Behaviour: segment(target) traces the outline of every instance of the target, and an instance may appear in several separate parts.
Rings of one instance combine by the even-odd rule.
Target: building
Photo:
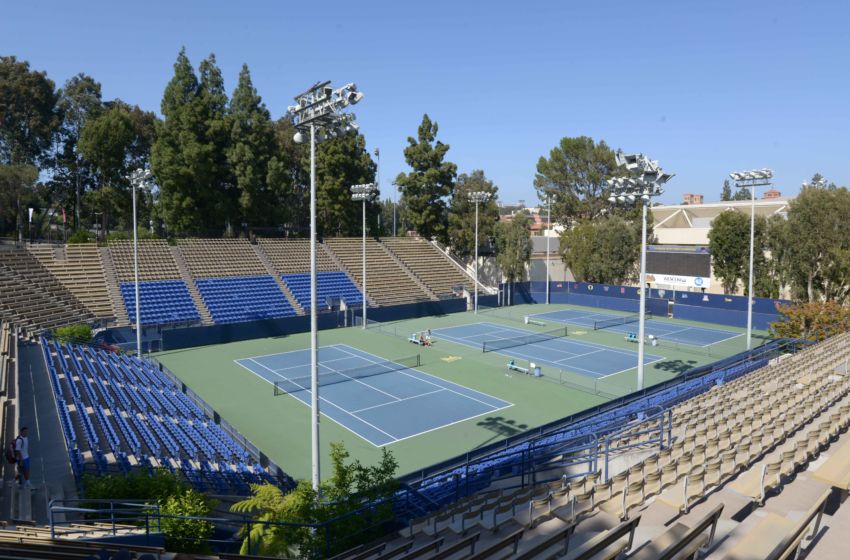
[[[765,191],[763,195],[763,199],[768,200],[773,199],[777,199],[781,198],[781,192],[775,189],[770,189],[766,191]]]
[[[699,205],[703,204],[704,195],[700,194],[695,194],[687,193],[683,195],[683,199],[682,204],[685,205]]]

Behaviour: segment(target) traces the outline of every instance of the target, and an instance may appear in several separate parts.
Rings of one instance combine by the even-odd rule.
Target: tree
[[[404,220],[421,236],[427,239],[435,236],[446,242],[447,238],[447,217],[446,200],[454,191],[457,168],[455,164],[445,161],[446,154],[451,146],[435,140],[438,132],[438,124],[434,122],[425,114],[419,127],[417,138],[408,137],[408,145],[404,150],[405,159],[412,172],[399,174],[395,181],[401,192],[401,197],[404,207]]]
[[[496,259],[504,277],[510,284],[523,279],[526,266],[530,259],[531,254],[530,221],[527,213],[523,212],[516,213],[510,221],[500,221],[496,228]]]
[[[453,250],[457,253],[463,255],[470,255],[474,252],[475,242],[475,203],[470,200],[470,192],[485,192],[491,194],[487,202],[479,203],[478,238],[479,247],[487,244],[488,240],[494,237],[496,225],[499,220],[498,194],[498,187],[486,177],[482,170],[475,170],[468,175],[463,173],[458,177],[448,214],[449,238]]]
[[[206,541],[212,536],[214,529],[212,522],[201,519],[188,519],[169,517],[164,517],[161,521],[162,530],[165,536],[167,549],[180,552],[207,553],[210,548]],[[170,495],[162,501],[160,511],[165,516],[196,517],[209,517],[212,505],[204,495],[192,489],[187,489],[183,492]]]
[[[233,505],[230,510],[237,513],[254,513],[256,522],[284,522],[294,524],[319,523],[337,518],[334,526],[335,534],[329,535],[322,531],[311,532],[307,527],[293,525],[287,526],[271,526],[255,523],[250,526],[250,533],[243,542],[240,554],[297,556],[301,558],[325,558],[325,551],[334,554],[382,536],[384,525],[393,518],[392,504],[388,501],[382,506],[354,515],[346,515],[359,510],[364,503],[392,496],[399,486],[395,476],[399,465],[391,453],[384,447],[380,462],[371,467],[365,467],[358,460],[349,461],[350,456],[341,443],[331,443],[332,476],[321,484],[321,502],[308,481],[300,481],[295,489],[285,494],[277,487],[267,484],[251,486],[252,496]]]
[[[60,202],[73,206],[74,228],[80,228],[82,210],[81,195],[87,190],[95,187],[95,178],[90,166],[79,151],[78,146],[82,132],[88,122],[98,117],[103,109],[101,84],[88,75],[81,73],[68,80],[58,94],[58,108],[62,117],[53,164],[53,175],[51,179],[51,185],[54,191],[59,193]]]
[[[227,153],[227,160],[234,176],[239,195],[240,218],[245,222],[266,225],[274,225],[277,221],[282,202],[280,193],[269,181],[269,164],[275,149],[275,133],[269,113],[253,85],[247,65],[243,65],[237,86],[232,96],[227,117],[230,131],[230,138]]]
[[[151,159],[154,175],[160,187],[160,197],[163,213],[172,231],[181,232],[205,230],[222,231],[228,216],[234,214],[236,189],[231,186],[226,157],[228,132],[225,120],[226,100],[220,75],[212,55],[202,63],[202,81],[198,80],[183,48],[174,66],[174,75],[166,87],[161,105],[164,120],[156,124],[157,136],[153,146]]]
[[[825,301],[823,302],[811,302],[778,306],[777,309],[783,317],[780,321],[771,323],[770,329],[773,336],[779,338],[788,338],[820,341],[839,333],[846,332],[850,323],[850,309],[834,301]]]
[[[360,235],[362,231],[362,202],[352,200],[350,188],[354,184],[374,183],[376,167],[365,145],[365,138],[359,134],[348,134],[329,139],[318,145],[316,156],[317,193],[317,226],[321,236],[349,236]],[[380,206],[374,201],[366,204],[367,216],[367,227],[372,235],[377,235],[377,218]],[[302,163],[309,167],[309,154],[305,154],[305,159]]]
[[[38,170],[34,165],[14,164],[0,165],[0,231],[17,231],[19,239],[23,239],[23,230],[26,223],[25,210],[36,197],[36,183],[38,176]]]
[[[733,196],[729,179],[725,179],[723,183],[720,199],[722,201],[729,201],[733,200]]]
[[[278,208],[277,224],[294,233],[299,234],[307,231],[309,220],[309,201],[307,187],[309,183],[309,147],[304,144],[295,144],[294,139],[295,129],[290,117],[284,117],[273,123],[274,139],[273,154],[269,161],[268,167],[267,182],[278,194],[282,201]],[[303,165],[306,160],[308,166]]]
[[[599,219],[583,221],[563,233],[561,240],[563,260],[578,281],[595,283],[624,284],[635,278],[636,265],[640,255],[640,226],[629,222],[620,216],[613,215]]]
[[[745,294],[748,287],[749,271],[750,216],[731,210],[723,212],[713,220],[709,238],[709,247],[714,275],[720,279],[725,293],[733,293],[737,290],[738,280],[742,281],[745,287]],[[766,219],[757,215],[755,224],[754,259],[755,278],[761,278],[767,275],[765,254],[765,233],[767,228]],[[756,290],[756,296],[760,291]]]
[[[60,121],[56,108],[57,100],[53,81],[47,78],[44,72],[30,71],[28,62],[18,62],[14,56],[0,56],[0,165],[32,165],[41,161],[50,146]]]
[[[821,298],[843,302],[848,298],[849,274],[850,239],[846,234],[846,228],[850,220],[850,192],[845,188],[830,189],[809,187],[802,189],[798,197],[789,204],[787,230],[788,247],[787,258],[792,281],[798,294],[811,303]]]
[[[566,137],[561,139],[560,144],[551,150],[548,158],[539,157],[534,183],[541,201],[550,195],[554,197],[552,205],[552,214],[555,221],[568,225],[577,220],[594,218],[607,206],[606,181],[618,172],[613,150],[603,140],[596,144],[592,138],[583,136],[572,138]]]

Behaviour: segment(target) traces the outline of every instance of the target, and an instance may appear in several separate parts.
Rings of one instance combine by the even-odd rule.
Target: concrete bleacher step
[[[250,246],[268,272],[274,279],[277,284],[286,297],[292,307],[298,315],[304,315],[305,312],[286,284],[282,281],[280,274],[275,268],[271,261],[263,251],[259,244],[251,244]]]
[[[317,246],[317,251],[323,251],[335,264],[339,269],[339,270],[344,272],[355,286],[363,293],[362,285],[357,280],[357,278],[334,251],[325,243],[319,243]],[[365,295],[369,306],[375,306],[377,305],[374,299],[368,294]]]
[[[108,247],[101,247],[99,250],[105,277],[107,290],[117,325],[126,325],[130,324],[129,318],[124,304],[120,289],[114,264],[110,253]]]
[[[170,247],[173,256],[182,280],[186,285],[194,303],[199,313],[203,325],[212,325],[214,322],[212,316],[203,299],[195,283],[188,266],[183,256],[178,247]]]
[[[427,295],[433,300],[438,300],[438,297],[425,282],[424,282],[385,244],[379,241],[378,244],[383,250]]]

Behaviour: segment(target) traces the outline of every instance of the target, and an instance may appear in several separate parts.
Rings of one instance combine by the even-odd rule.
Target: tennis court
[[[645,322],[645,333],[664,340],[702,347],[708,346],[742,335],[731,331],[678,324],[649,318]],[[626,333],[637,332],[638,328],[636,314],[626,316],[601,312],[591,312],[567,309],[531,315],[534,320],[548,321],[581,326],[592,329],[601,323],[605,329],[617,332]],[[617,324],[620,320],[625,322]]]
[[[480,349],[487,344],[497,348],[500,341],[519,342],[532,338],[529,343],[493,351],[498,354],[570,371],[574,371],[590,377],[601,378],[637,367],[637,352],[621,350],[602,345],[578,341],[569,337],[544,337],[538,332],[485,322],[437,329],[431,332],[434,338],[453,342]],[[646,354],[643,362],[647,364],[663,359],[663,357]],[[543,374],[547,375],[543,367]]]
[[[318,351],[321,413],[376,446],[386,445],[512,406],[510,403],[417,370],[418,359],[408,358],[393,362],[344,344],[321,347]],[[284,392],[309,406],[311,399],[309,375],[310,371],[310,350],[296,350],[287,352],[233,360],[238,364],[275,386],[276,391]]]

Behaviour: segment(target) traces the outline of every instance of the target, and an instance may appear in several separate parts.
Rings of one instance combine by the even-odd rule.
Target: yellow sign
[[[570,331],[570,335],[586,335],[587,333],[587,331],[579,330],[575,331]]]
[[[462,359],[462,357],[458,356],[447,356],[440,359],[443,361],[449,363],[451,363]]]

